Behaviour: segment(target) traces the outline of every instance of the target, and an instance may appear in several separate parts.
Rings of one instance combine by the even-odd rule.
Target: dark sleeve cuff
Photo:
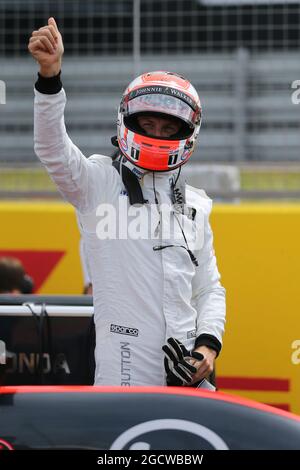
[[[61,72],[55,76],[51,77],[45,77],[41,76],[38,72],[38,79],[35,85],[36,90],[44,94],[57,94],[62,88],[62,83],[60,78]]]
[[[195,348],[202,346],[207,346],[207,347],[216,351],[218,357],[222,347],[222,345],[218,339],[212,335],[206,334],[202,334],[196,338],[195,343]]]

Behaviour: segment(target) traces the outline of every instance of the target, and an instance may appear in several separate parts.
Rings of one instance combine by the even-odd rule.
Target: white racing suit
[[[175,172],[157,173],[147,172],[140,180],[144,198],[150,202],[142,206],[140,216],[146,219],[150,212],[150,206],[155,203],[153,184],[155,179],[156,197],[160,205],[155,205],[156,219],[147,236],[136,239],[127,237],[124,233],[101,239],[104,228],[102,208],[115,208],[117,230],[121,224],[137,224],[127,210],[138,210],[130,206],[122,180],[117,170],[113,167],[111,158],[101,155],[93,155],[87,159],[70,139],[66,132],[64,121],[65,93],[63,89],[57,93],[50,95],[35,91],[35,129],[34,133],[35,151],[65,199],[75,206],[91,272],[94,299],[96,339],[95,357],[96,361],[95,385],[151,386],[166,384],[162,347],[169,337],[177,338],[189,349],[201,344],[210,346],[211,341],[221,347],[225,318],[225,291],[221,284],[213,247],[213,237],[209,222],[212,203],[203,191],[187,186],[186,203],[197,210],[195,221],[181,214],[181,223],[185,217],[184,233],[187,237],[197,232],[203,242],[193,252],[198,261],[198,268],[194,265],[187,250],[179,246],[153,251],[154,245],[185,245],[179,225],[167,240],[149,238],[149,233],[161,231],[167,209],[161,210],[160,216],[157,208],[163,205],[171,208],[170,183]],[[175,214],[170,210],[168,216],[174,221]]]

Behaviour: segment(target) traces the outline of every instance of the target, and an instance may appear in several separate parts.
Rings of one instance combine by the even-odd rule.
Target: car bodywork
[[[0,387],[0,440],[15,449],[55,449],[134,450],[185,449],[191,450],[266,449],[300,449],[300,418],[284,411],[216,392],[193,390],[187,388],[163,387],[98,387],[84,386],[62,387],[37,386],[33,387]]]

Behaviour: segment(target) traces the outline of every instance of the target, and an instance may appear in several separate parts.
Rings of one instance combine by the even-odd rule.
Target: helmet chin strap
[[[181,172],[181,167],[180,167],[175,170],[170,169],[169,171],[160,172],[160,171],[151,170],[147,170],[139,167],[135,165],[131,162],[120,152],[120,155],[115,159],[118,161],[123,165],[124,165],[128,168],[136,175],[138,179],[142,179],[146,174],[152,173],[160,175],[161,174],[168,174],[168,173],[172,174],[173,184],[177,185],[176,184],[179,176]]]
[[[138,179],[142,179],[144,176],[146,174],[150,172],[149,170],[146,170],[139,167],[130,162],[126,157],[124,157],[122,153],[121,153],[117,159],[120,163],[130,169],[130,171],[136,175]]]

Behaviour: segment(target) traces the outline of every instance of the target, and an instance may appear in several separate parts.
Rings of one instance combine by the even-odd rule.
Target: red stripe
[[[276,408],[287,411],[290,411],[290,405],[286,403],[277,403],[279,404],[273,403],[266,403],[266,405]]]
[[[270,413],[300,422],[300,416],[290,413],[280,409],[268,406],[268,405],[244,398],[233,396],[219,392],[214,392],[186,387],[140,387],[136,386],[132,387],[102,386],[0,386],[0,393],[14,394],[17,393],[68,393],[72,392],[83,393],[131,393],[162,394],[190,396],[196,396],[240,405]]]
[[[218,387],[222,389],[241,390],[246,390],[269,391],[275,391],[288,392],[290,388],[289,385],[289,380],[285,379],[267,378],[241,377],[217,377],[217,383]]]

